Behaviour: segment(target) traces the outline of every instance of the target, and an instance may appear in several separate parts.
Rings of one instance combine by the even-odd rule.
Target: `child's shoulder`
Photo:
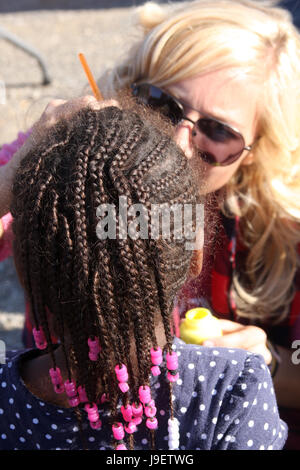
[[[262,356],[241,349],[214,347],[205,347],[191,344],[187,344],[177,338],[174,342],[173,348],[177,352],[179,359],[179,374],[184,384],[184,388],[188,394],[194,393],[196,389],[200,387],[202,391],[210,397],[215,395],[227,397],[228,393],[234,392],[248,400],[254,398],[260,384],[266,383],[269,389],[273,387],[270,372]]]
[[[190,444],[199,448],[199,441],[204,448],[223,449],[229,448],[242,449],[253,448],[257,449],[263,446],[273,448],[282,448],[286,437],[286,426],[279,418],[277,405],[272,381],[269,369],[262,356],[244,350],[212,347],[206,347],[183,343],[177,338],[174,342],[174,348],[179,356],[179,379],[173,389],[177,414],[182,424],[182,430],[190,434],[190,423],[197,423],[192,436],[195,442]]]
[[[39,351],[35,349],[20,349],[16,350],[2,351],[2,354],[0,356],[0,377],[1,385],[2,389],[6,388],[7,381],[14,382],[19,382],[20,378],[20,364],[25,360],[32,358],[37,355]]]
[[[0,354],[0,366],[1,372],[2,374],[4,370],[9,369],[11,368],[13,363],[17,362],[23,354],[27,352],[27,350],[26,349],[18,350],[10,350],[6,351],[3,347],[3,349]]]
[[[191,364],[198,365],[202,368],[207,366],[213,370],[226,366],[227,373],[231,373],[235,374],[237,370],[245,372],[250,369],[250,374],[253,367],[257,370],[261,370],[265,373],[268,369],[262,356],[242,349],[234,348],[208,347],[192,344],[187,344],[178,338],[174,338],[173,348],[177,353],[183,365],[187,363]],[[188,366],[192,369],[196,368],[191,365],[190,366]]]
[[[25,357],[37,354],[38,351],[35,349],[29,349],[23,348],[25,349],[17,349],[7,350],[3,351],[1,355],[0,356],[0,363],[1,367],[8,367],[10,368],[12,363],[16,363],[17,362],[24,357]]]

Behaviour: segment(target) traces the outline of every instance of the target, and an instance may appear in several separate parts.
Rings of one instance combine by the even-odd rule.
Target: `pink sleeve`
[[[12,244],[13,240],[12,221],[12,217],[11,213],[7,214],[1,218],[1,220],[3,227],[4,232],[2,238],[1,236],[0,245],[0,263],[8,257],[12,255]]]
[[[12,217],[10,212],[1,218],[2,223],[4,232],[2,237],[0,240],[0,262],[12,255],[12,242],[13,238],[12,225]],[[0,151],[0,166],[5,165],[12,158],[14,154],[24,143],[32,131],[30,129],[27,133],[19,132],[16,140],[9,144],[4,144]]]
[[[3,145],[0,150],[0,166],[4,165],[11,159],[14,154],[24,143],[32,131],[30,130],[25,133],[21,132],[18,133],[18,136],[16,140],[11,143]]]

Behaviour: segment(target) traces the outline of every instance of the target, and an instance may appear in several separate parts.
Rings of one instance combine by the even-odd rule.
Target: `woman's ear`
[[[241,163],[241,165],[249,166],[249,165],[253,164],[254,158],[254,154],[253,152],[249,152],[244,158]]]
[[[194,250],[192,258],[188,274],[188,279],[192,279],[198,277],[200,274],[202,269],[203,257],[203,250]]]

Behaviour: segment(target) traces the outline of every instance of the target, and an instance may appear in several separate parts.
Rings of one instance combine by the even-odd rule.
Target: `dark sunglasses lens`
[[[207,118],[201,118],[197,123],[198,130],[203,136],[203,142],[200,146],[202,151],[201,156],[208,163],[218,165],[227,165],[235,161],[241,154],[245,145],[242,135],[232,129],[224,124],[212,119]]]
[[[200,151],[200,155],[202,159],[202,160],[211,165],[215,165],[217,164],[216,159],[214,155],[208,152],[202,151]]]
[[[172,123],[177,124],[182,118],[183,114],[181,109],[179,105],[168,95],[160,89],[154,86],[150,85],[138,85],[133,87],[133,94],[139,101],[155,110],[159,112],[172,121]]]

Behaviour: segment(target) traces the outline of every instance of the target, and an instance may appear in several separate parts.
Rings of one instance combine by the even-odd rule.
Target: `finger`
[[[49,103],[49,106],[46,114],[48,114],[51,118],[51,124],[53,120],[57,120],[61,118],[67,118],[71,116],[82,109],[86,108],[90,108],[95,110],[102,109],[109,106],[115,106],[120,107],[119,103],[115,99],[99,101],[94,97],[90,95],[86,95],[67,101],[59,100],[55,100]]]
[[[51,100],[47,105],[38,121],[35,123],[33,127],[38,131],[43,127],[49,127],[56,122],[57,118],[57,113],[58,115],[61,111],[57,112],[58,108],[60,111],[62,108],[67,102],[66,100],[56,99],[55,100]]]
[[[67,102],[65,101],[67,100],[59,99],[54,99],[50,101],[46,107],[45,110],[46,113],[50,111],[51,113],[53,109]]]
[[[238,331],[246,327],[245,326],[245,325],[240,324],[240,323],[228,320],[223,319],[219,319],[219,324],[223,332],[229,333],[230,332]]]
[[[212,338],[208,340],[213,343],[213,345],[222,347],[233,348],[238,348],[250,350],[250,348],[259,345],[259,344],[264,345],[266,344],[266,333],[260,328],[253,326],[242,326],[238,330],[227,332],[222,336],[217,338]]]
[[[44,130],[50,128],[57,123],[60,119],[68,119],[78,112],[82,109],[89,107],[95,110],[103,108],[109,106],[116,106],[120,107],[116,100],[105,100],[100,102],[96,100],[96,98],[90,95],[84,95],[86,96],[78,97],[68,101],[59,99],[53,100],[48,104],[39,120],[34,124],[35,138],[43,134]]]
[[[55,99],[50,101],[46,107],[41,117],[45,121],[50,125],[61,117],[67,117],[83,108],[90,106],[91,107],[98,103],[94,97],[89,95],[79,97],[69,100]]]
[[[119,102],[117,100],[111,99],[110,100],[96,101],[96,103],[93,103],[92,106],[93,109],[101,109],[110,106],[119,107],[119,108],[121,107]]]
[[[265,345],[259,344],[260,345],[256,345],[249,348],[249,351],[259,355],[263,356],[264,359],[267,365],[268,365],[271,363],[272,359],[272,355],[270,351]]]

